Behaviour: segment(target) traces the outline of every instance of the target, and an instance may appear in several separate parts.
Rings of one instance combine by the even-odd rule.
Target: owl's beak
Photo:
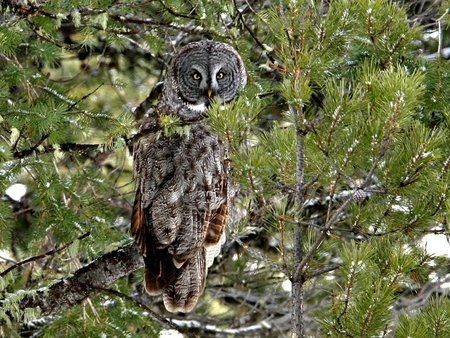
[[[212,94],[212,90],[210,89],[208,89],[207,92],[207,97],[210,98],[211,98]]]

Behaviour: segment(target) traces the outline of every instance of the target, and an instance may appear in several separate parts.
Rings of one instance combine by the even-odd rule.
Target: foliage
[[[0,334],[7,336],[142,336],[157,337],[168,328],[177,328],[202,337],[276,337],[280,336],[353,337],[444,337],[449,336],[448,257],[431,256],[420,243],[426,234],[448,235],[450,149],[448,145],[450,94],[450,64],[440,56],[431,57],[446,46],[449,2],[365,0],[319,1],[308,0],[258,1],[165,1],[59,0],[42,2],[3,1],[0,6],[0,186],[4,197],[0,204],[1,257],[0,282]],[[183,316],[164,313],[161,297],[150,297],[143,292],[142,271],[135,271],[65,312],[42,317],[39,309],[19,307],[21,300],[67,277],[104,254],[130,242],[129,225],[134,194],[130,151],[142,117],[157,102],[156,83],[162,80],[170,58],[183,44],[200,39],[214,39],[228,42],[241,53],[248,71],[248,84],[237,99],[223,107],[214,101],[205,119],[229,149],[234,193],[226,244],[209,273],[205,293],[192,313]],[[160,122],[164,133],[189,133],[189,128],[172,115]],[[8,188],[17,183],[26,185],[27,192],[15,200]],[[431,44],[428,37],[431,29],[442,37]]]

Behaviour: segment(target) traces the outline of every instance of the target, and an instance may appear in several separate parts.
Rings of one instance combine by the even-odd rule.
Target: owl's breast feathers
[[[144,257],[145,265],[145,287],[147,292],[154,295],[162,293],[166,309],[172,312],[188,312],[192,310],[204,289],[207,270],[219,252],[224,240],[224,229],[227,217],[227,208],[226,165],[224,159],[224,148],[217,136],[212,134],[200,122],[190,125],[189,136],[175,135],[167,137],[150,134],[140,139],[136,144],[134,150],[134,173],[136,181],[136,196],[132,215],[131,233]]]

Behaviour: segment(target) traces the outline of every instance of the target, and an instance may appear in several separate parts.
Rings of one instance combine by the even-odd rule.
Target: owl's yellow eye
[[[224,77],[224,73],[223,72],[219,72],[218,74],[217,72],[216,78],[218,79],[222,79]]]
[[[201,79],[201,75],[200,74],[196,72],[196,73],[193,74],[193,79],[196,80],[200,80]]]

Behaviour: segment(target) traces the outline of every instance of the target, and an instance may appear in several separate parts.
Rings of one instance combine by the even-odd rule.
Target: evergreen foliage
[[[450,62],[438,54],[448,45],[449,1],[329,0],[235,1],[141,1],[83,0],[27,1],[13,0],[0,3],[0,193],[0,335],[8,337],[158,337],[171,328],[193,337],[450,337],[449,256],[430,255],[422,243],[425,235],[449,236],[450,144]],[[78,274],[81,268],[132,242],[129,229],[134,190],[130,149],[137,137],[142,116],[157,103],[157,89],[172,54],[186,43],[201,39],[215,39],[234,45],[245,60],[249,83],[236,100],[224,106],[214,102],[205,119],[228,147],[234,203],[227,230],[227,242],[208,275],[206,290],[193,312],[185,315],[165,313],[161,297],[150,297],[143,292],[142,268],[94,292],[83,290],[88,298],[64,311],[43,315],[42,309],[27,306],[38,294],[45,298],[52,286]],[[160,122],[161,134],[190,133],[176,117],[168,116]],[[26,192],[15,198],[10,188],[15,184],[26,185]],[[111,264],[126,265],[130,262],[118,261]]]

